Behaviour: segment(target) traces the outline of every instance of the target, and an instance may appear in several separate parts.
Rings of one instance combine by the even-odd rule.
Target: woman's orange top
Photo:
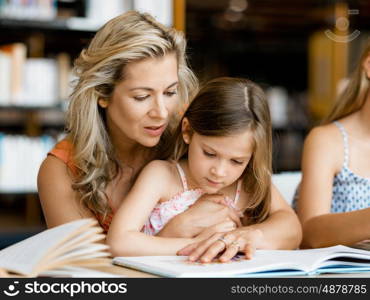
[[[78,173],[78,169],[73,160],[73,146],[71,142],[65,139],[55,144],[54,148],[47,154],[56,157],[64,162],[75,177]],[[107,232],[111,223],[113,217],[113,213],[106,216],[103,221],[103,216],[100,214],[94,213],[99,223],[104,230],[106,232]],[[113,211],[112,207],[111,207],[109,199],[108,200],[108,204],[111,208],[112,212]]]

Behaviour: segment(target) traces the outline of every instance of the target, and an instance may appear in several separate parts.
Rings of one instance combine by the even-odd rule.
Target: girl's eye
[[[216,155],[217,154],[206,152],[208,151],[203,150],[204,155],[208,156],[209,157],[215,157]]]
[[[164,93],[166,96],[171,97],[177,94],[177,91],[168,91]]]
[[[245,162],[242,161],[234,160],[231,161],[236,164],[241,165]]]
[[[141,96],[134,96],[133,98],[138,101],[142,101],[148,98],[150,96],[148,95],[145,95]]]

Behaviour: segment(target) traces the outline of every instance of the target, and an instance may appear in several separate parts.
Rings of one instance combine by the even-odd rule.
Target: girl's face
[[[190,134],[186,131],[183,131],[183,137],[185,142],[189,144],[188,155],[188,160],[189,178],[196,186],[201,188],[207,193],[215,193],[223,188],[232,184],[240,178],[252,156],[254,149],[254,144],[253,133],[249,130],[234,135],[218,137],[203,136],[196,133]]]
[[[149,58],[135,62],[130,63],[125,67],[124,74],[124,80],[117,84],[114,89],[112,98],[109,101],[99,100],[99,105],[106,108],[107,124],[109,132],[115,142],[129,144],[140,144],[146,147],[153,147],[158,143],[162,134],[166,128],[173,113],[177,106],[178,102],[177,90],[178,86],[178,73],[177,60],[175,54],[169,54],[160,58]]]

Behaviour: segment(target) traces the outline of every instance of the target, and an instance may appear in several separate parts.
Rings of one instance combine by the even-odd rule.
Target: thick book
[[[85,268],[110,264],[108,246],[102,243],[105,238],[101,228],[94,219],[80,219],[44,231],[0,251],[0,277],[9,276],[25,276],[30,277],[43,276],[43,272],[46,274],[52,274],[52,270],[69,267],[81,267]]]
[[[369,272],[370,277],[370,252],[365,250],[356,249],[340,245],[331,247],[303,250],[257,250],[252,259],[247,261],[243,256],[236,256],[230,262],[222,263],[215,261],[210,263],[204,264],[196,262],[189,262],[185,256],[152,256],[130,257],[116,257],[112,260],[114,264],[135,269],[165,277],[274,277],[293,276],[310,275],[328,273],[350,273]]]

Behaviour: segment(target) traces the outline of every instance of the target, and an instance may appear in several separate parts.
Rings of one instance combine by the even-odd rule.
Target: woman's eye
[[[236,164],[241,165],[245,162],[242,161],[234,160],[231,161]]]
[[[150,96],[148,95],[144,95],[140,96],[134,96],[133,98],[138,101],[142,101],[148,98]]]
[[[177,91],[168,91],[164,93],[166,96],[171,97],[177,94]]]
[[[204,155],[208,156],[209,157],[215,157],[216,155],[217,154],[206,152],[208,151],[203,150]]]

